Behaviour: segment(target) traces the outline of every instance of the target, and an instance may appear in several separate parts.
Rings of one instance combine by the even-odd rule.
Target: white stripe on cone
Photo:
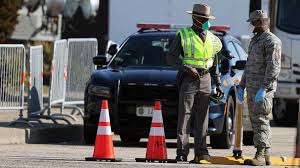
[[[108,109],[102,109],[101,112],[100,119],[99,117],[99,122],[110,122],[109,111]]]
[[[163,123],[162,114],[161,110],[153,110],[153,114],[152,123]]]
[[[97,135],[112,135],[111,128],[110,126],[98,126],[97,133]]]
[[[165,136],[164,129],[163,127],[151,127],[149,136]]]

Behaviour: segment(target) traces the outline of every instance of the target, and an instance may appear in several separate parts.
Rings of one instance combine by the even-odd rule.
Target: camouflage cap
[[[268,19],[268,16],[266,12],[262,10],[256,10],[252,12],[251,12],[248,20],[246,21],[248,22],[260,19]]]

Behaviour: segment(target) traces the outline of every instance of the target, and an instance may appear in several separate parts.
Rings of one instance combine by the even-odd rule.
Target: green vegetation
[[[17,23],[18,10],[21,6],[22,2],[22,0],[0,0],[0,39],[0,43],[4,43],[14,30],[14,28]]]

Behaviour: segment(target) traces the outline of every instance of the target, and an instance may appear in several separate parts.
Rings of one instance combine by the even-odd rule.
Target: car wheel
[[[233,117],[235,113],[235,104],[234,100],[232,96],[230,96],[227,101],[227,105],[226,112],[223,129],[221,134],[213,135],[210,136],[210,143],[212,148],[217,149],[228,149],[230,148],[232,144],[233,134]]]
[[[244,132],[243,133],[243,144],[246,145],[254,145],[253,136],[253,131],[246,131]]]
[[[123,143],[138,143],[139,142],[141,138],[139,136],[135,135],[122,134],[121,133],[120,138]]]
[[[84,132],[84,140],[86,144],[93,144],[95,143],[96,133],[97,132],[97,128],[90,127],[86,126],[86,122],[84,122],[83,130]]]

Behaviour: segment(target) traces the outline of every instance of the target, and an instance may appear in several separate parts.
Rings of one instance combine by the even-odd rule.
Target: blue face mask
[[[202,24],[202,29],[206,31],[207,29],[208,31],[211,25],[209,21],[206,21],[206,22]]]

